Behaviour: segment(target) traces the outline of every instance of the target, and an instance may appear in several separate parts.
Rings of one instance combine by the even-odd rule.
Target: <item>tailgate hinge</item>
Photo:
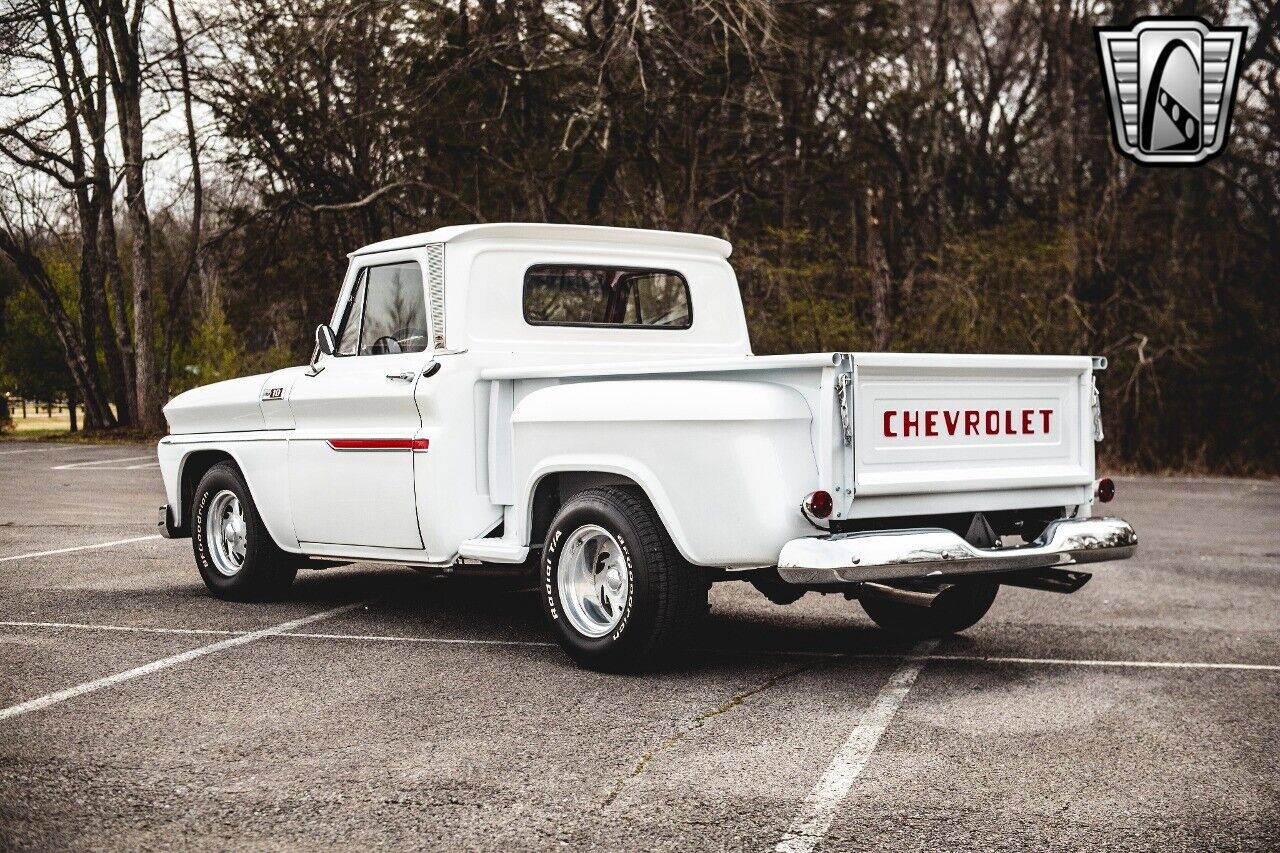
[[[1091,405],[1093,420],[1093,429],[1095,442],[1102,441],[1104,437],[1101,414],[1100,397],[1097,385],[1096,376],[1091,375]]]
[[[842,372],[836,375],[835,388],[838,402],[844,445],[852,448],[853,440],[853,430],[851,404],[851,389],[852,377],[850,373]]]

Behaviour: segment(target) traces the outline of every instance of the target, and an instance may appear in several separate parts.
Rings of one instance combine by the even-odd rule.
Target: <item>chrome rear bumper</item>
[[[1081,519],[1061,519],[1050,523],[1038,540],[1026,546],[984,549],[976,547],[948,529],[926,528],[837,534],[791,540],[784,545],[779,557],[778,574],[792,584],[824,584],[924,578],[948,575],[1012,571],[1127,559],[1136,551],[1137,537],[1132,527],[1124,519],[1106,517]]]

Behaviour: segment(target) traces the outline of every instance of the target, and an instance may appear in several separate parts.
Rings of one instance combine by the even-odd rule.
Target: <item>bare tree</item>
[[[158,430],[164,423],[161,411],[165,395],[159,389],[154,336],[154,295],[157,289],[151,217],[147,204],[145,164],[146,160],[143,109],[144,62],[142,36],[147,0],[85,0],[99,43],[114,101],[119,139],[123,158],[122,169],[125,187],[126,217],[130,229],[134,357],[134,381],[137,424],[145,429]]]
[[[106,117],[102,94],[78,57],[87,43],[62,1],[15,6],[3,20],[6,40],[11,46],[4,86],[6,96],[26,107],[9,114],[6,125],[0,129],[0,155],[64,192],[78,225],[79,263],[78,324],[73,320],[40,256],[31,221],[13,212],[30,207],[15,195],[5,212],[5,225],[0,246],[39,298],[64,349],[68,367],[84,401],[87,426],[107,427],[115,424],[97,363],[98,321],[106,316],[99,234],[105,188],[109,194],[110,180],[105,174],[104,142]]]

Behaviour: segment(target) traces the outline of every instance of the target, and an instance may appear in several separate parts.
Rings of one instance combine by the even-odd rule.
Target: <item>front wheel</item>
[[[238,468],[229,461],[212,466],[201,480],[194,495],[192,517],[192,540],[195,559],[202,578],[211,593],[219,598],[246,600],[278,596],[287,590],[296,575],[296,562],[277,546],[263,523],[247,486]]]
[[[557,639],[571,659],[588,668],[606,671],[630,671],[651,667],[667,659],[707,607],[708,589],[703,572],[683,561],[652,507],[639,490],[616,487],[600,487],[586,490],[570,498],[553,520],[541,555],[540,574],[544,610]]]
[[[966,582],[949,587],[941,592],[930,608],[871,597],[860,599],[861,605],[870,618],[885,631],[914,639],[937,638],[960,632],[976,624],[988,612],[994,601],[1000,585],[990,582]]]

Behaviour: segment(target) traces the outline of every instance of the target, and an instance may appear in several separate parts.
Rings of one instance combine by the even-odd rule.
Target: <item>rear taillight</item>
[[[1104,477],[1096,481],[1095,486],[1094,493],[1097,500],[1102,503],[1108,503],[1114,498],[1116,490],[1114,482],[1109,478]]]
[[[803,499],[802,508],[806,515],[815,519],[826,519],[831,515],[833,508],[833,499],[831,494],[824,490],[818,490],[809,494]]]

